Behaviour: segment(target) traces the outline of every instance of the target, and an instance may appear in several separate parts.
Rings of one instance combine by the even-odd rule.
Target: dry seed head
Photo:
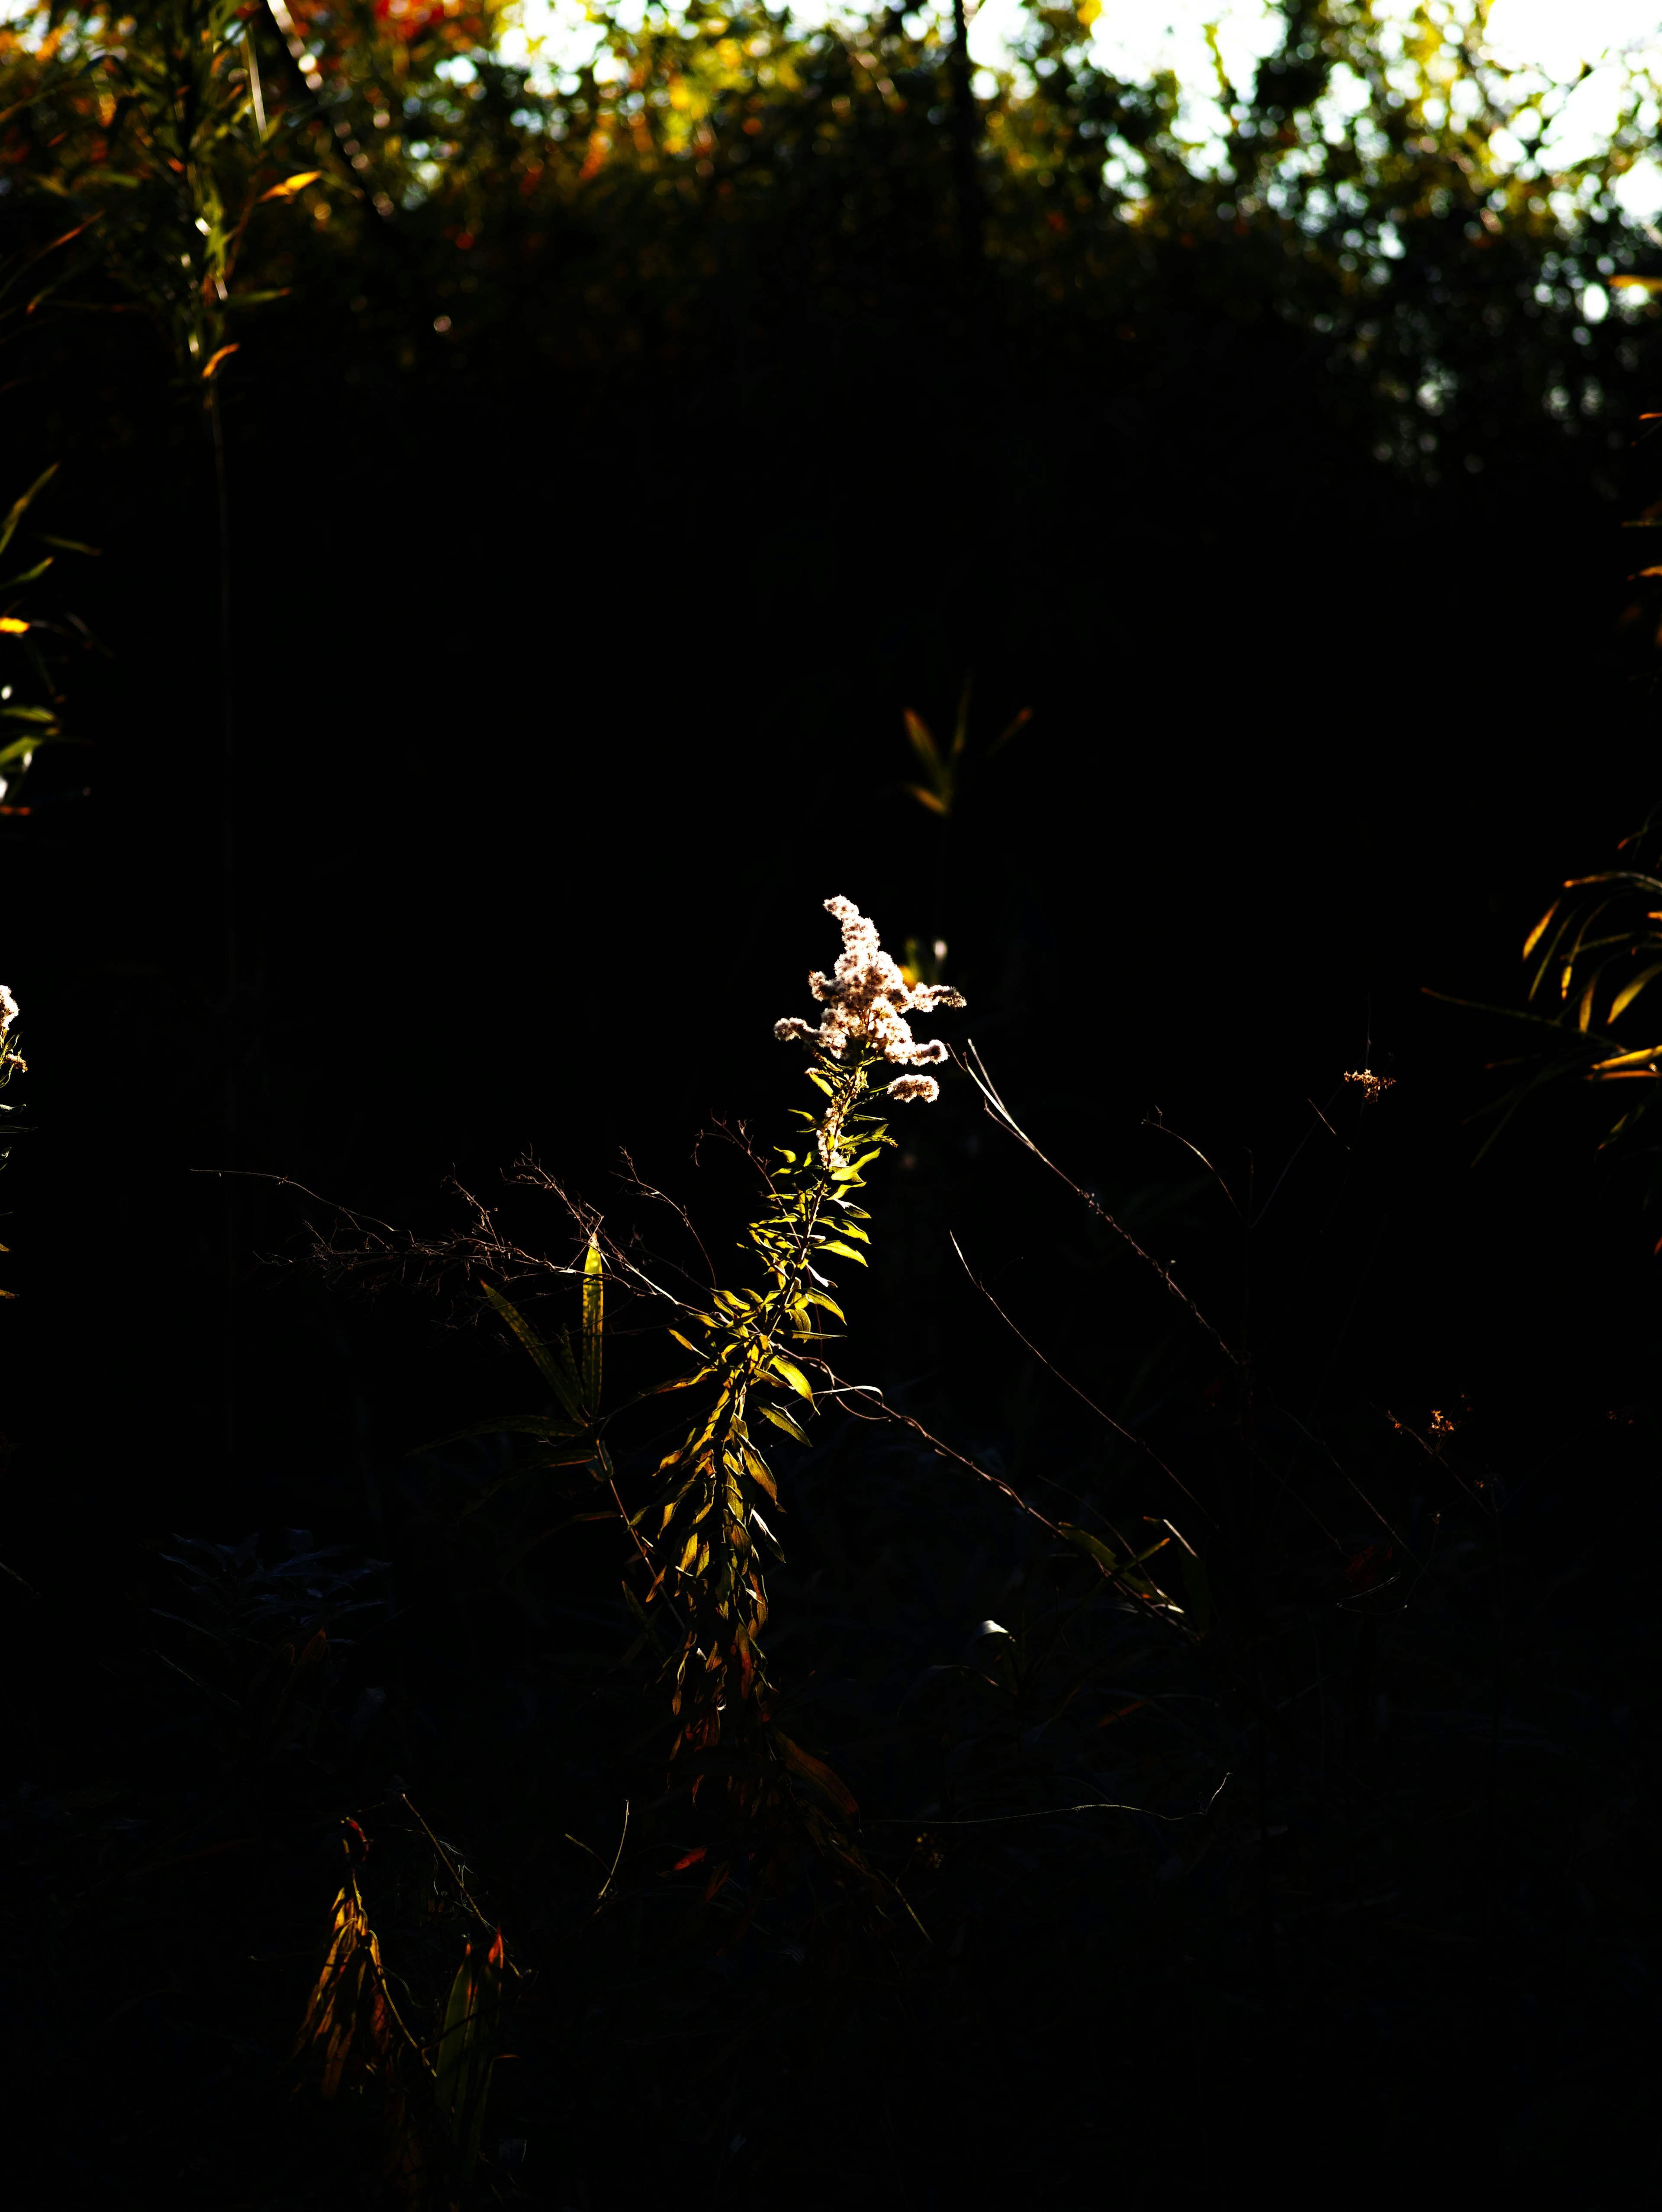
[[[1367,1069],[1361,1071],[1344,1073],[1345,1083],[1361,1085],[1363,1091],[1365,1104],[1375,1103],[1385,1092],[1395,1085],[1395,1079],[1379,1076]]]
[[[813,996],[826,1008],[817,1030],[801,1018],[786,1018],[774,1026],[780,1041],[807,1042],[840,1060],[851,1044],[865,1045],[892,1062],[913,1066],[941,1063],[947,1054],[941,1040],[917,1042],[905,1017],[910,1014],[965,1005],[961,994],[947,985],[909,985],[897,963],[883,951],[875,926],[849,901],[839,896],[825,901],[825,908],[840,922],[844,946],[831,975],[817,970],[807,978]],[[934,1100],[939,1093],[934,1079],[919,1078],[891,1085],[889,1094],[899,1099]]]

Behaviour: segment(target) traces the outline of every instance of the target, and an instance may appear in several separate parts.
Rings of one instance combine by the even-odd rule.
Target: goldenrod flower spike
[[[940,1040],[916,1042],[905,1016],[943,1007],[961,1008],[965,1003],[962,994],[947,985],[910,984],[893,959],[882,950],[876,927],[848,900],[837,896],[825,902],[825,909],[840,922],[844,946],[831,975],[815,970],[807,977],[811,993],[827,1009],[817,1029],[801,1018],[787,1018],[776,1024],[775,1035],[781,1042],[806,1042],[840,1061],[852,1045],[894,1063],[914,1066],[944,1062],[947,1047]],[[940,1088],[933,1078],[901,1078],[887,1087],[887,1095],[898,1101],[934,1102]]]

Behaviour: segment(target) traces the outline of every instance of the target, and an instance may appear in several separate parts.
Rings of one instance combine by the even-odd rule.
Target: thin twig
[[[1216,1530],[1220,1525],[1175,1473],[1161,1460],[1150,1445],[1105,1413],[1042,1352],[1008,1316],[971,1267],[954,1232],[948,1231],[951,1243],[971,1282],[999,1316],[1036,1358],[1101,1420],[1125,1441],[1145,1452],[1153,1462],[1202,1513]]]
[[[224,1169],[195,1168],[188,1171],[222,1178],[270,1180],[280,1187],[291,1187],[320,1204],[327,1206],[356,1224],[367,1221],[374,1227],[386,1231],[389,1234],[398,1234],[392,1225],[321,1196],[288,1176],[263,1171]]]
[[[490,1930],[492,1924],[475,1903],[459,1869],[453,1862],[442,1844],[415,1807],[405,1792],[399,1792],[400,1799],[428,1838],[467,1905],[482,1926]]]
[[[598,1915],[621,1860],[630,1821],[630,1802],[625,1800],[623,1830],[612,1866],[596,1900],[594,1913]]]
[[[1060,1533],[1057,1524],[1041,1513],[1008,1483],[929,1432],[919,1421],[890,1405],[874,1386],[855,1386],[842,1380],[822,1358],[804,1360],[826,1374],[837,1392],[856,1394],[871,1401],[872,1416],[909,1429],[928,1443],[938,1455],[959,1464],[1009,1498],[1020,1510],[1056,1534]]]
[[[971,1040],[967,1046],[967,1057],[956,1056],[958,1062],[982,1091],[989,1115],[1078,1195],[1105,1225],[1111,1229],[1152,1271],[1196,1323],[1205,1331],[1234,1367],[1240,1368],[1244,1364],[1189,1296],[1176,1283],[1168,1268],[1160,1267],[1091,1191],[1077,1182],[1044,1153],[1017,1122],[991,1083]]]
[[[661,1589],[664,1583],[664,1571],[656,1570],[622,1500],[608,1460],[606,1463],[608,1483],[622,1520],[652,1580],[651,1590]],[[662,1594],[666,1609],[684,1637],[689,1632],[665,1589]]]
[[[1190,1813],[1170,1815],[1131,1804],[1106,1801],[1094,1801],[1068,1806],[963,1820],[940,1820],[923,1814],[909,1820],[892,1816],[868,1820],[867,1826],[906,1826],[932,1832],[940,1829],[973,1827],[1023,1820],[1058,1817],[1094,1810],[1120,1810],[1171,1825],[1206,1817],[1232,1777],[1227,1771],[1205,1805]]]

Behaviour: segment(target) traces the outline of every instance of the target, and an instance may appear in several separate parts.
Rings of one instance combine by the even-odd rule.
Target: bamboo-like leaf
[[[569,1346],[563,1343],[553,1347],[545,1346],[521,1312],[487,1280],[480,1284],[490,1304],[503,1316],[529,1352],[538,1368],[574,1420],[581,1423],[584,1418],[582,1395]]]
[[[1593,1064],[1589,1073],[1595,1075],[1603,1075],[1616,1070],[1639,1070],[1646,1063],[1662,1057],[1662,1045],[1633,1050]]]
[[[321,2094],[330,2100],[339,2091],[350,2063],[377,2069],[385,2063],[391,2043],[393,2023],[386,1996],[377,1938],[368,1920],[355,1877],[350,1875],[336,1899],[330,1948],[309,1999],[292,2056],[297,2059],[309,2046],[321,2052],[322,2067]]]
[[[759,1409],[764,1418],[795,1441],[812,1449],[812,1440],[794,1419],[782,1408],[770,1403],[761,1403]]]
[[[1520,957],[1527,961],[1562,904],[1562,897],[1555,900],[1530,933],[1523,946]]]
[[[275,200],[291,198],[308,185],[319,180],[323,173],[314,170],[294,173],[259,196],[260,204]]]
[[[631,1407],[648,1398],[688,1388],[716,1372],[713,1365],[706,1364],[645,1388],[622,1401],[623,1405]],[[673,1329],[670,1334],[685,1346],[687,1340]],[[696,1349],[688,1344],[687,1348]]]
[[[966,674],[961,690],[955,722],[951,758],[955,763],[962,757],[967,744],[970,708],[974,687],[974,675],[972,670]]]
[[[604,1263],[598,1244],[592,1240],[584,1260],[581,1317],[581,1374],[583,1395],[590,1419],[598,1417],[601,1398],[604,1296]]]
[[[945,764],[928,726],[914,710],[904,709],[904,722],[910,742],[932,781],[939,787],[942,780]]]
[[[521,1414],[511,1414],[485,1419],[413,1449],[409,1457],[441,1448],[456,1442],[485,1435],[512,1433],[530,1435],[545,1438],[574,1438],[593,1435],[579,1425],[547,1417]]]
[[[1107,1572],[1121,1577],[1141,1565],[1166,1547],[1172,1539],[1164,1536],[1142,1553],[1121,1562],[1110,1547],[1089,1532],[1074,1524],[1061,1522],[1056,1531],[1067,1543],[1092,1559]],[[1132,1577],[1135,1581],[1144,1581],[1142,1577]]]
[[[744,1465],[746,1472],[759,1484],[776,1504],[779,1502],[776,1486],[771,1474],[765,1462],[752,1447],[746,1446],[744,1451]]]
[[[1662,963],[1656,963],[1647,968],[1616,995],[1610,1006],[1608,1021],[1613,1024],[1656,975],[1662,971]]]
[[[0,554],[3,554],[15,532],[23,515],[33,501],[58,471],[58,463],[53,463],[47,467],[27,489],[15,501],[0,526]]]
[[[801,1369],[782,1354],[775,1354],[770,1363],[770,1371],[781,1378],[813,1408],[815,1402],[813,1388]]]
[[[806,1752],[776,1728],[770,1730],[770,1740],[788,1769],[807,1782],[845,1819],[858,1816],[859,1806],[846,1785],[826,1764]]]
[[[471,1943],[451,1989],[435,2062],[434,2096],[458,2155],[457,2182],[466,2187],[478,2163],[486,2101],[494,2066],[494,2048],[505,1960],[500,1930],[482,1959]]]
[[[1032,718],[1034,710],[1031,708],[1023,708],[988,748],[986,757],[989,758],[1000,750],[1016,736]]]
[[[816,1251],[835,1254],[864,1266],[868,1264],[865,1255],[837,1237],[819,1242],[815,1247]]]

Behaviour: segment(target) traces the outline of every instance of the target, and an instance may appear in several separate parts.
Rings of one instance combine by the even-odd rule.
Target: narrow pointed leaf
[[[1613,1000],[1608,1018],[1611,1024],[1618,1018],[1656,975],[1662,971],[1662,962],[1648,967],[1622,989]]]
[[[481,1283],[489,1303],[503,1316],[528,1352],[545,1378],[575,1422],[582,1422],[584,1411],[578,1380],[568,1346],[551,1347],[544,1344],[523,1315],[489,1282]]]
[[[581,1353],[583,1395],[591,1418],[598,1415],[601,1398],[604,1291],[604,1267],[599,1245],[592,1242],[585,1256],[582,1290]]]
[[[812,1448],[812,1439],[792,1417],[782,1408],[770,1404],[760,1405],[760,1411],[765,1419],[798,1443]]]

